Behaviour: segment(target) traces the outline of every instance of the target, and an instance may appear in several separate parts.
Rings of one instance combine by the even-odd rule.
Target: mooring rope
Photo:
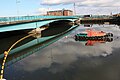
[[[9,51],[4,51],[4,58],[2,64],[2,65],[1,68],[2,66],[1,71],[0,80],[3,80],[4,73],[5,63],[8,55],[12,48],[17,44],[27,38],[32,36],[36,34],[37,33],[33,34],[30,34],[20,39],[13,44],[8,50]]]

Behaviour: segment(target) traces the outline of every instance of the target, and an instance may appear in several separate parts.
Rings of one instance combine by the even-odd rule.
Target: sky
[[[9,16],[26,15],[39,15],[46,14],[46,12],[50,10],[54,10],[69,9],[74,11],[74,5],[75,3],[75,8],[76,14],[84,15],[85,14],[94,14],[98,15],[103,14],[107,14],[114,13],[112,14],[120,13],[120,0],[1,0],[0,3],[0,16]]]

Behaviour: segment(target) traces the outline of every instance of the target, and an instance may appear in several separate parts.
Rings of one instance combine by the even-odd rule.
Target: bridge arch
[[[11,31],[20,30],[33,29],[37,28],[44,25],[51,23],[55,21],[61,21],[61,19],[56,19],[54,20],[43,20],[29,23],[22,23],[16,24],[4,25],[5,26],[0,25],[0,32],[4,32]],[[73,19],[63,19],[63,21],[70,20],[68,21],[73,21]]]

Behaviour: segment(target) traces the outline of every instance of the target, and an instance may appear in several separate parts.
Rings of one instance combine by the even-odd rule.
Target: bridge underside
[[[41,41],[42,37],[44,39],[42,41],[45,39],[51,38],[60,34],[64,34],[64,32],[68,31],[74,28],[76,26],[73,26],[73,23],[72,25],[70,20],[58,20],[60,21],[56,21],[49,23],[49,27],[46,29],[40,32],[42,33],[37,36],[41,35],[39,36],[41,37],[38,37],[33,36],[23,41],[19,44],[17,44],[14,48],[18,47],[22,45],[31,41],[32,40],[36,39],[37,38],[36,42],[32,42],[33,43],[27,44],[23,47],[22,48],[23,50],[26,46],[31,45],[37,44],[35,43],[37,42],[42,42]],[[7,38],[2,38],[0,39],[1,45],[4,45],[0,47],[1,50],[0,53],[3,53],[7,48],[8,50],[9,46],[11,46],[13,43],[14,42],[27,35],[29,35],[23,31],[25,30],[18,30],[20,31],[16,30],[18,31],[10,31],[15,34],[12,35],[10,36],[5,37]],[[7,32],[6,32],[4,33],[8,33],[9,36],[11,34]],[[22,49],[20,48],[18,49],[17,50],[17,51]],[[21,35],[18,35],[19,32]],[[38,40],[39,38],[41,40],[39,41]],[[0,36],[1,38],[1,33]],[[42,25],[41,27],[43,27]],[[15,49],[14,51],[16,51]]]
[[[70,23],[76,20],[74,19],[61,19],[57,20],[49,20],[34,22],[29,23],[17,24],[13,25],[9,25],[2,27],[1,25],[0,30],[0,38],[7,37],[9,36],[22,34],[27,33],[32,30],[36,28],[45,27],[51,25],[51,27],[55,27],[54,28],[59,25],[61,24]],[[57,26],[54,26],[55,25]]]
[[[19,24],[13,24],[15,25],[11,24],[13,25],[0,26],[0,32],[14,31],[17,30],[23,30],[27,29],[25,30],[30,29],[34,29],[44,25],[46,25],[50,23],[52,23],[56,21],[61,21],[63,20],[62,19],[58,19],[60,20],[50,20],[40,21],[28,23],[25,23],[21,24],[23,23]],[[75,21],[75,19],[63,19],[64,20],[73,21]]]

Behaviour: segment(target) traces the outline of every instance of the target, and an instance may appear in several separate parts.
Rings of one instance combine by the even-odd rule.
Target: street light
[[[19,15],[19,6],[17,5],[21,2],[18,0],[16,0],[17,11],[17,15]]]
[[[74,6],[74,15],[76,15],[76,13],[75,2],[73,6]]]

